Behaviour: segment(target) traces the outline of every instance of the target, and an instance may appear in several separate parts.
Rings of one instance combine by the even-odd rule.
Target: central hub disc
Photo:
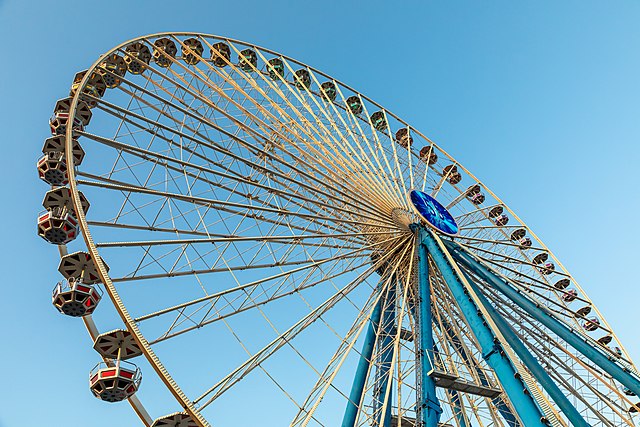
[[[424,192],[416,190],[412,190],[409,196],[411,204],[418,215],[430,226],[440,232],[450,236],[457,235],[459,229],[455,220],[448,210],[443,206],[434,198]]]

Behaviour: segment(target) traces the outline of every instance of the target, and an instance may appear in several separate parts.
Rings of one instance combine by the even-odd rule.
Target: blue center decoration
[[[410,199],[417,213],[431,226],[437,230],[448,235],[456,235],[458,232],[458,227],[455,220],[448,210],[435,199],[429,195],[421,191],[416,190],[412,190],[410,194]]]

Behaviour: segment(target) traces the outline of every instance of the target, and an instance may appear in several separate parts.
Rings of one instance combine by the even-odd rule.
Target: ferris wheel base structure
[[[498,314],[476,286],[469,274],[453,267],[454,259],[474,274],[490,283],[543,324],[549,327],[567,342],[635,393],[640,394],[640,382],[637,376],[619,367],[611,358],[596,350],[550,314],[533,303],[458,245],[451,241],[443,241],[423,224],[412,224],[411,228],[420,242],[418,257],[419,294],[421,343],[425,343],[421,350],[423,397],[418,409],[417,426],[438,427],[441,410],[435,391],[438,375],[429,359],[434,352],[431,317],[431,295],[428,274],[428,256],[430,255],[438,269],[442,272],[476,337],[483,346],[483,357],[494,370],[525,426],[543,426],[550,424],[520,376],[503,346],[509,346],[521,360],[574,426],[591,427],[584,419],[514,332]],[[342,427],[353,427],[364,387],[364,375],[368,371],[375,337],[375,330],[379,327],[381,302],[375,308],[364,344]],[[474,393],[490,396],[498,394],[485,387],[478,387]],[[392,420],[391,416],[378,422],[381,426],[390,427]],[[445,387],[456,391],[453,381]],[[468,426],[468,421],[460,418],[461,425]]]

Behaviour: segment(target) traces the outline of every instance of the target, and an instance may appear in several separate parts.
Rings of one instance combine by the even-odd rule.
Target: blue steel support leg
[[[363,393],[376,340],[376,333],[380,321],[382,300],[380,300],[374,308],[365,338],[349,398],[342,423],[342,427],[354,427]]]
[[[582,337],[574,332],[558,320],[543,307],[541,307],[523,295],[501,278],[487,268],[455,243],[446,243],[451,249],[450,253],[456,259],[512,301],[535,319],[551,330],[566,342],[637,395],[640,395],[640,380],[630,372],[613,361],[611,356],[606,355],[590,344]]]
[[[543,414],[526,388],[525,384],[520,380],[516,370],[503,349],[494,333],[471,296],[470,291],[464,284],[463,280],[455,271],[438,243],[438,239],[428,229],[424,234],[423,242],[426,246],[431,256],[447,284],[461,311],[482,349],[483,357],[495,372],[504,390],[508,396],[521,420],[526,427],[541,427],[545,426]]]
[[[510,346],[536,379],[540,385],[544,388],[561,411],[568,419],[572,426],[581,427],[590,427],[590,426],[571,403],[563,392],[551,378],[535,357],[530,353],[523,343],[500,314],[494,308],[480,291],[473,279],[465,273],[465,277],[470,285],[475,291],[479,299]]]
[[[425,244],[420,244],[418,248],[418,288],[420,301],[419,302],[419,326],[421,374],[421,386],[420,401],[418,415],[418,419],[421,423],[420,426],[433,427],[437,427],[442,411],[436,393],[436,389],[435,382],[429,375],[433,368],[431,363],[430,356],[434,352],[433,327],[431,308],[431,291],[429,279],[428,260],[428,253]],[[419,240],[422,243],[424,230],[420,227],[417,231]]]
[[[379,427],[391,427],[392,390],[391,386],[388,399],[385,398],[389,382],[393,379],[389,377],[392,364],[394,346],[393,345],[395,326],[395,281],[389,288],[386,295],[383,298],[382,322],[381,327],[380,351],[376,385],[374,386],[375,402],[376,402],[375,409],[380,410],[384,405],[386,399],[387,404],[384,414],[384,422],[382,412],[379,412],[377,419]]]

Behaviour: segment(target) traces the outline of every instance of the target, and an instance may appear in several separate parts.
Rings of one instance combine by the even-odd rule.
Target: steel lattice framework
[[[142,37],[113,48],[73,80],[70,97],[57,102],[38,169],[42,179],[51,184],[38,225],[39,235],[60,247],[62,281],[53,292],[54,305],[66,315],[81,316],[103,361],[91,374],[90,385],[95,396],[107,401],[128,400],[145,426],[271,425],[276,426],[469,426],[572,425],[633,426],[640,390],[637,370],[609,324],[569,272],[533,232],[491,190],[431,140],[374,101],[320,71],[268,49],[218,36],[190,33],[167,33]],[[444,233],[430,226],[416,210],[408,194],[413,190],[438,200],[455,218],[457,233]],[[155,393],[163,385],[173,398],[164,413],[150,415],[137,396],[145,397],[140,370],[127,360],[147,365]],[[71,251],[79,233],[87,246]],[[116,311],[101,303],[103,289]],[[97,323],[121,328],[102,332]]]

